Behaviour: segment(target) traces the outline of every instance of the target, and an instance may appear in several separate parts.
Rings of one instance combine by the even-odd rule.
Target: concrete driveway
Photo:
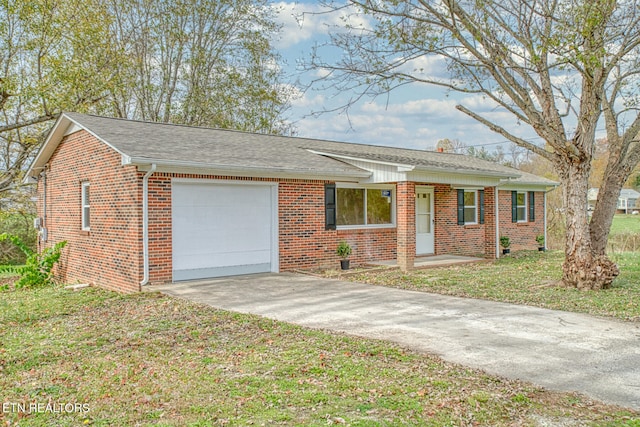
[[[494,302],[444,296],[293,274],[260,274],[157,286],[148,288],[227,310],[255,314],[308,327],[325,329],[360,336],[392,341],[412,349],[438,355],[445,360],[481,369],[492,374],[529,381],[553,390],[581,392],[595,399],[640,410],[640,325],[579,314]]]

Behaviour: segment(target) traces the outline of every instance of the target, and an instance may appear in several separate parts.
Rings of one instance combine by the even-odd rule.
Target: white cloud
[[[327,8],[315,2],[309,3],[287,2],[276,2],[271,5],[277,12],[276,22],[280,23],[283,27],[281,37],[275,44],[278,49],[286,49],[298,44],[309,41],[317,41],[327,37],[330,28],[334,30],[347,24],[354,28],[369,28],[369,21],[363,14],[355,13],[352,7],[341,8],[338,12],[329,12]]]
[[[429,55],[425,54],[425,55],[412,59],[401,66],[398,70],[408,74],[425,80],[430,79],[436,80],[449,81],[451,77],[451,73],[447,68],[447,63],[445,59],[436,55]]]

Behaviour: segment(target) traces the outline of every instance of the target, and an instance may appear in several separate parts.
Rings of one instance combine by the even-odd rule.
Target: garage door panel
[[[172,187],[173,231],[173,260],[174,280],[181,280],[272,271],[273,252],[275,247],[274,219],[273,215],[275,202],[271,186],[174,182]]]

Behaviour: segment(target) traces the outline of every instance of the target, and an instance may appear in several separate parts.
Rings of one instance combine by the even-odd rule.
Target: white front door
[[[433,189],[423,188],[416,188],[416,210],[415,214],[416,220],[416,255],[430,254],[434,254],[434,230],[433,203],[434,193]]]

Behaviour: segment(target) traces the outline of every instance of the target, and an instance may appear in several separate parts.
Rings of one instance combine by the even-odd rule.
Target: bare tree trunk
[[[583,290],[594,290],[608,288],[619,273],[617,265],[607,258],[604,253],[598,254],[593,251],[587,209],[587,199],[589,168],[588,162],[575,162],[563,165],[562,175],[563,174],[565,205],[567,210],[566,215],[566,231],[565,260],[563,264],[563,276],[562,281],[566,287],[573,287]]]
[[[621,137],[615,145],[610,141],[609,146],[611,147],[607,166],[599,192],[598,199],[590,224],[590,230],[594,254],[601,255],[605,255],[611,226],[617,207],[617,201],[621,190],[636,164],[638,163],[638,149],[625,147]]]
[[[605,255],[611,226],[617,207],[617,201],[622,187],[624,183],[623,177],[610,175],[605,177],[598,193],[598,199],[590,223],[590,231],[593,253],[599,255]]]

